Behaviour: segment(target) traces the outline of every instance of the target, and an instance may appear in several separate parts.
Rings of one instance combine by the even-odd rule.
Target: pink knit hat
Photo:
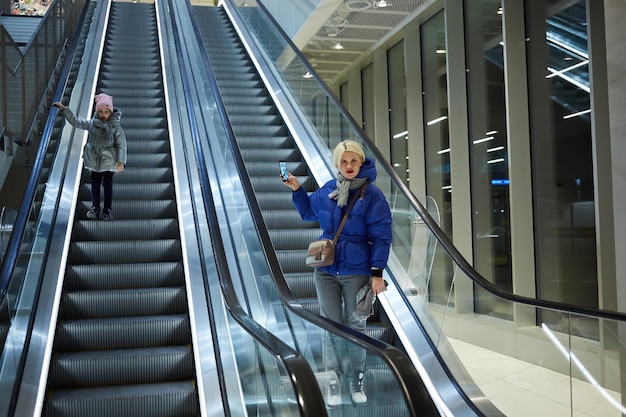
[[[96,111],[97,111],[104,108],[109,109],[112,113],[113,111],[113,107],[112,96],[108,95],[104,93],[101,93],[95,96],[95,107]]]

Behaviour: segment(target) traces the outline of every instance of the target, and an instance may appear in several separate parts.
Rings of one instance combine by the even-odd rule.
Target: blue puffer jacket
[[[328,273],[336,275],[359,274],[370,275],[372,267],[384,269],[387,264],[392,238],[391,225],[392,221],[389,206],[381,190],[373,184],[377,174],[374,162],[367,157],[357,177],[369,179],[363,199],[358,199],[350,212],[337,244],[334,264],[320,269]],[[340,225],[344,212],[355,193],[360,193],[359,189],[351,190],[348,204],[342,208],[337,207],[337,202],[327,196],[336,189],[336,180],[332,179],[310,195],[301,187],[293,193],[292,198],[294,205],[304,221],[318,221],[323,232],[321,238],[333,239],[334,233]]]
[[[120,124],[122,112],[116,107],[109,120],[104,122],[97,118],[95,113],[93,119],[83,119],[75,116],[68,107],[60,111],[60,112],[72,126],[88,131],[88,138],[83,150],[84,164],[84,168],[92,171],[101,172],[109,171],[115,172],[116,162],[126,163],[127,153],[127,145],[125,133]]]

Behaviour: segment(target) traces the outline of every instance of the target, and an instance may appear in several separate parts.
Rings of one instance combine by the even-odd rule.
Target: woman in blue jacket
[[[360,144],[353,141],[343,141],[334,149],[333,160],[338,170],[337,177],[309,195],[301,186],[297,178],[290,173],[284,183],[293,190],[292,201],[304,221],[318,221],[322,230],[321,238],[333,239],[350,200],[355,193],[361,193],[349,214],[336,246],[334,264],[314,270],[314,280],[319,301],[321,315],[340,323],[346,318],[345,325],[359,332],[365,332],[366,321],[355,319],[356,296],[359,289],[370,283],[374,296],[386,290],[382,274],[387,264],[392,238],[390,209],[382,191],[373,184],[377,174],[374,162],[366,157]],[[363,386],[365,351],[356,347],[349,350],[349,363],[348,367],[349,385],[352,401],[357,404],[365,403],[367,399]],[[327,400],[330,406],[342,403],[338,383],[335,391],[330,385]],[[326,357],[327,365],[340,371],[337,357]],[[338,340],[334,339],[333,344],[337,353]]]

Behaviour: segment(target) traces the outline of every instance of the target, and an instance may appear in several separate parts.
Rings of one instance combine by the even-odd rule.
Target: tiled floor
[[[623,415],[619,409],[619,394],[612,392],[605,393],[617,401],[614,405],[589,383],[577,381],[572,382],[569,378],[561,374],[521,361],[457,340],[448,339],[482,392],[507,416],[514,417],[619,417]],[[481,365],[473,368],[471,364]]]

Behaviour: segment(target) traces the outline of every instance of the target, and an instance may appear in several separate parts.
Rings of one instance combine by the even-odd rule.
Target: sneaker
[[[340,405],[342,401],[339,382],[337,378],[333,376],[327,383],[327,398],[326,398],[328,406],[335,406]]]
[[[352,375],[350,382],[350,390],[352,402],[356,404],[362,404],[367,402],[367,397],[364,391],[363,386],[364,374],[362,371],[356,370]]]
[[[103,212],[103,220],[113,220],[112,214],[110,209],[104,209]]]
[[[96,207],[92,207],[87,213],[86,215],[88,219],[95,220],[99,219],[100,209]]]

